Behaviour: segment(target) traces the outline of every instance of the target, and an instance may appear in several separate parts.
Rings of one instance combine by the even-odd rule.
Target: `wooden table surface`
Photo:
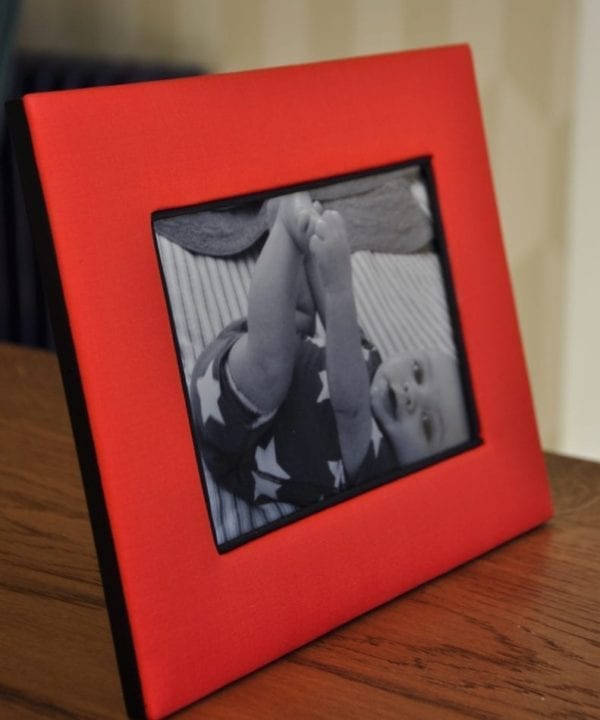
[[[556,518],[552,522],[372,612],[176,715],[184,719],[283,718],[418,718],[571,719],[600,718],[599,566],[600,562],[600,465],[548,454],[547,463],[556,505]],[[0,718],[121,718],[125,715],[100,580],[57,363],[53,354],[0,344],[0,459],[1,493]]]

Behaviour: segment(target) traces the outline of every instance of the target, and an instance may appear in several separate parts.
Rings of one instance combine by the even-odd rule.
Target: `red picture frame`
[[[547,520],[552,512],[501,236],[470,53],[465,45],[292,67],[107,88],[30,95],[10,108],[10,121],[51,310],[129,714],[136,717],[161,718],[353,618]],[[481,443],[469,450],[292,523],[223,554],[216,549],[202,492],[151,224],[156,211],[293,186],[427,156],[434,171],[456,304],[478,418]]]
[[[153,224],[157,250],[202,482],[217,547],[222,553],[296,520],[477,446],[481,440],[444,237],[430,157],[300,185],[154,213]],[[416,458],[412,431],[413,412],[401,413],[411,438],[412,461],[403,447],[401,462],[386,437],[382,448],[381,419],[371,429],[372,454],[364,460],[359,478],[341,482],[332,492],[331,484],[340,478],[341,461],[326,462],[337,455],[320,402],[328,402],[331,369],[325,367],[329,343],[325,305],[317,312],[322,328],[316,323],[312,333],[299,333],[302,340],[296,360],[295,398],[278,409],[278,414],[254,433],[252,423],[244,428],[241,458],[230,438],[240,432],[240,406],[227,399],[229,382],[221,376],[216,412],[220,419],[213,441],[201,436],[204,422],[197,412],[194,369],[236,334],[249,317],[248,303],[256,264],[268,232],[268,203],[300,193],[322,203],[316,215],[334,209],[342,218],[352,269],[352,293],[356,307],[356,319],[369,367],[382,365],[380,375],[385,378],[393,363],[403,357],[410,365],[428,362],[422,355],[446,359],[456,371],[455,397],[446,381],[443,388],[435,382],[414,384],[412,390],[398,390],[408,377],[395,378],[394,402],[406,403],[405,391],[418,397],[419,410],[432,426],[429,441],[420,427],[425,446]],[[261,488],[281,488],[284,492],[298,480],[307,482],[310,473],[310,486],[328,489],[320,498],[292,506],[273,497],[270,502],[251,502],[246,495]],[[216,482],[214,469],[203,460],[205,448],[216,443],[226,448],[225,466],[237,470]],[[273,278],[263,276],[262,291],[268,293],[271,304],[292,301],[287,284],[285,296],[273,299]],[[440,413],[439,393],[446,395],[446,412]],[[306,453],[322,462],[301,462]],[[401,439],[394,416],[395,440]],[[338,376],[347,369],[340,361]],[[209,397],[217,388],[209,382]],[[466,425],[457,435],[458,427],[464,419]]]

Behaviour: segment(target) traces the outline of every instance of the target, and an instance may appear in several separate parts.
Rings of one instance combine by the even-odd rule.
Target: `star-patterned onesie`
[[[329,496],[390,471],[396,463],[393,452],[374,420],[371,441],[365,458],[357,473],[351,479],[344,470],[333,408],[330,399],[326,373],[324,340],[307,337],[300,343],[290,388],[281,406],[270,414],[261,414],[235,386],[226,362],[230,349],[247,330],[246,320],[238,320],[226,327],[199,357],[191,377],[190,398],[195,431],[203,462],[216,483],[252,504],[279,501],[301,506],[311,505]],[[370,381],[381,361],[379,352],[363,338],[362,346]]]

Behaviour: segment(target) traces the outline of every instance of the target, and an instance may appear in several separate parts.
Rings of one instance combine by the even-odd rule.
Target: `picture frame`
[[[470,51],[465,45],[281,68],[96,89],[30,95],[9,107],[9,120],[50,307],[128,711],[132,717],[161,718],[373,608],[547,520],[552,512],[498,219]],[[233,543],[219,546],[202,481],[169,291],[156,242],[156,219],[172,211],[253,196],[265,197],[414,162],[428,168],[435,191],[435,225],[443,231],[443,275],[469,421],[469,435],[465,443],[368,488]]]
[[[455,302],[430,158],[417,158],[400,164],[206,204],[153,213],[153,229],[189,415],[205,496],[218,551],[224,552],[265,533],[479,444],[478,422]],[[296,377],[275,417],[257,429],[243,427],[244,444],[253,436],[250,456],[242,457],[231,438],[239,429],[239,403],[227,398],[231,377],[220,377],[220,391],[204,374],[201,381],[194,376],[215,345],[231,337],[230,327],[249,318],[255,271],[268,252],[269,204],[309,196],[319,207],[313,216],[322,220],[334,211],[340,215],[352,266],[352,291],[371,390],[377,389],[377,377],[385,377],[398,366],[402,376],[382,385],[392,404],[389,411],[396,427],[388,433],[373,412],[371,452],[366,452],[360,477],[346,477],[338,448],[331,448],[331,437],[320,443],[327,430],[335,398],[329,396],[332,370],[328,365],[329,335],[325,308],[315,309],[315,324],[310,333],[299,331],[304,341],[295,359]],[[424,371],[426,364],[451,363],[459,396],[453,396],[450,377],[439,388],[431,366],[427,377],[407,384],[402,359]],[[228,478],[219,478],[204,454],[222,454],[210,444],[224,443]],[[286,502],[286,496],[298,494],[298,477],[309,480],[308,497]],[[211,395],[219,391],[218,403],[199,413],[202,391]],[[414,420],[423,422],[423,446],[415,456]],[[411,449],[399,447],[399,458],[388,440],[402,441],[398,434],[409,434]],[[269,274],[259,291],[268,292],[269,307],[273,303],[274,277]],[[285,285],[274,305],[292,300]],[[321,483],[319,500],[311,498],[318,476]],[[347,369],[343,357],[334,370],[339,375]],[[305,466],[303,459],[306,454],[321,460]],[[214,437],[203,437],[205,418]],[[302,362],[311,370],[301,375]],[[449,394],[439,402],[439,393]],[[281,350],[270,347],[270,355]]]

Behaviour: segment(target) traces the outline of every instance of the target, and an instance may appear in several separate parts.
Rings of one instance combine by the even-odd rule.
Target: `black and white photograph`
[[[187,400],[191,427],[217,546],[222,552],[275,528],[406,475],[471,447],[476,440],[476,420],[443,241],[442,223],[437,212],[430,164],[424,160],[396,167],[208,205],[155,213],[153,225]]]

